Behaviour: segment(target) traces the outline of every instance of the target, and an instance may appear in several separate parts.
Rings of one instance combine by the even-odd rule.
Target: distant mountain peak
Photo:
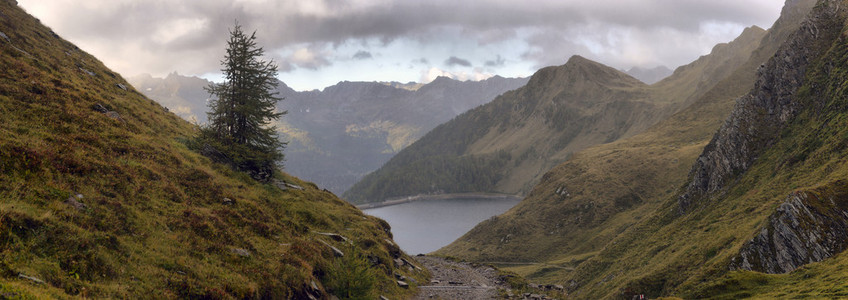
[[[573,86],[582,83],[592,82],[603,85],[616,83],[612,85],[632,85],[637,86],[645,84],[620,71],[613,68],[578,55],[573,55],[565,65],[548,67],[542,69],[532,76],[527,86],[550,86],[550,83],[556,81],[565,81],[570,82],[568,86]]]

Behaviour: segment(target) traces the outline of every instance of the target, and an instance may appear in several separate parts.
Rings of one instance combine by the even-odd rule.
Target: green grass
[[[778,183],[764,174],[772,174],[775,159],[785,155],[777,152],[762,164],[762,168],[773,168],[750,180],[759,182],[757,187],[747,185],[727,192],[734,199],[705,203],[702,209],[682,217],[677,217],[677,194],[686,181],[692,165],[732,109],[736,98],[748,92],[756,80],[756,69],[771,57],[791,32],[795,31],[802,16],[786,17],[771,30],[747,62],[700,96],[691,106],[638,135],[611,143],[592,147],[575,154],[571,160],[551,170],[520,204],[506,213],[483,223],[438,253],[475,261],[505,261],[538,262],[534,264],[507,268],[536,281],[564,284],[574,282],[574,295],[579,298],[614,298],[638,292],[649,296],[682,295],[688,298],[702,295],[691,291],[705,282],[720,277],[726,272],[729,261],[738,251],[742,243],[750,239],[790,190],[812,184],[823,177],[810,172],[815,166],[787,175]],[[549,266],[570,263],[577,269],[552,270]],[[839,145],[838,140],[808,145]],[[840,169],[839,165],[830,165],[829,169]],[[837,139],[842,133],[829,133]],[[807,157],[819,157],[817,153]]]
[[[829,298],[843,292],[841,288],[830,289],[831,280],[802,269],[786,275],[766,275],[750,272],[727,273],[731,259],[738,255],[740,248],[763,228],[767,219],[790,192],[799,191],[814,193],[825,199],[832,197],[837,203],[843,200],[844,181],[848,176],[843,137],[846,130],[839,122],[845,119],[846,111],[844,83],[848,77],[842,69],[829,66],[844,66],[848,58],[845,39],[838,34],[844,30],[843,23],[833,26],[821,26],[821,45],[808,45],[819,48],[815,62],[808,70],[805,87],[797,92],[795,99],[801,111],[775,142],[760,154],[751,168],[729,180],[730,186],[719,193],[700,199],[695,209],[684,215],[678,215],[676,197],[670,197],[648,218],[630,228],[608,245],[598,256],[581,265],[571,278],[578,279],[586,296],[614,298],[620,290],[640,291],[650,296],[677,295],[687,298],[789,297],[796,296]],[[811,270],[827,265],[840,269],[841,258],[810,265]],[[844,272],[834,272],[832,276],[842,279]]]
[[[258,183],[246,176],[188,150],[185,142],[196,133],[196,128],[130,88],[124,91],[116,84],[130,85],[96,59],[62,39],[9,1],[0,2],[0,30],[10,37],[10,42],[1,41],[0,70],[0,272],[0,294],[10,292],[26,299],[78,297],[121,298],[303,298],[306,294],[327,295],[329,278],[335,275],[333,253],[322,241],[344,250],[351,246],[366,259],[374,281],[367,290],[369,296],[405,297],[414,291],[398,288],[391,277],[394,272],[425,281],[426,273],[396,267],[393,259],[405,255],[392,243],[388,225],[382,220],[370,217],[326,191],[281,172],[274,177],[305,188],[284,190]],[[92,109],[97,103],[120,114],[118,121]],[[349,238],[350,242],[336,241],[315,232],[333,232]],[[81,210],[67,203],[67,199],[81,193]],[[41,285],[19,277],[19,273],[45,281]]]

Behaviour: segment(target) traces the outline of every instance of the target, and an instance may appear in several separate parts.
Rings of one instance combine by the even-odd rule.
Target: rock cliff
[[[739,269],[759,271],[769,273],[786,273],[806,264],[820,261],[843,251],[848,245],[848,203],[844,194],[827,195],[827,193],[802,191],[791,193],[787,198],[769,218],[767,224],[756,237],[745,243],[738,256],[732,259],[731,269]],[[845,186],[844,182],[837,185]]]
[[[691,179],[678,200],[679,212],[685,213],[701,198],[705,198],[721,190],[736,176],[746,171],[753,163],[761,152],[773,144],[780,132],[799,110],[798,103],[792,99],[796,92],[803,84],[806,71],[812,60],[819,56],[840,33],[832,28],[841,28],[841,19],[837,16],[840,9],[838,1],[822,1],[810,16],[803,22],[801,26],[767,63],[759,68],[757,81],[753,90],[748,94],[739,99],[733,111],[700,156],[690,172]]]

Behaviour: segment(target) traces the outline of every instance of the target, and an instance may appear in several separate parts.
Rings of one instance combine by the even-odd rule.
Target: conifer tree
[[[274,127],[269,125],[285,113],[275,111],[276,103],[281,100],[275,91],[278,84],[276,79],[277,67],[272,61],[262,61],[264,50],[256,45],[255,30],[249,37],[243,32],[240,25],[236,23],[230,34],[225,57],[221,62],[225,81],[221,83],[212,83],[206,89],[211,95],[208,116],[209,122],[200,132],[200,139],[204,146],[203,152],[214,159],[226,162],[241,170],[249,173],[253,178],[263,181],[270,178],[277,163],[282,161],[284,157],[282,149],[285,144],[279,140]]]

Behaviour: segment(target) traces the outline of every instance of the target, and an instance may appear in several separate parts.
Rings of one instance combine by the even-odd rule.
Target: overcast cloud
[[[429,73],[460,74],[480,74],[469,78],[483,78],[487,75],[526,76],[542,66],[563,64],[571,55],[578,54],[618,68],[666,66],[672,68],[687,63],[708,52],[715,43],[731,41],[747,26],[771,27],[784,1],[774,0],[601,0],[525,1],[503,0],[473,1],[439,0],[418,1],[362,0],[214,0],[192,1],[142,0],[18,0],[19,4],[64,37],[97,56],[113,69],[127,76],[145,73],[162,76],[173,71],[193,75],[216,73],[223,53],[228,28],[237,20],[247,30],[256,30],[259,42],[280,66],[280,78],[300,89],[320,88],[339,80],[426,80]],[[446,62],[440,66],[428,62]]]

